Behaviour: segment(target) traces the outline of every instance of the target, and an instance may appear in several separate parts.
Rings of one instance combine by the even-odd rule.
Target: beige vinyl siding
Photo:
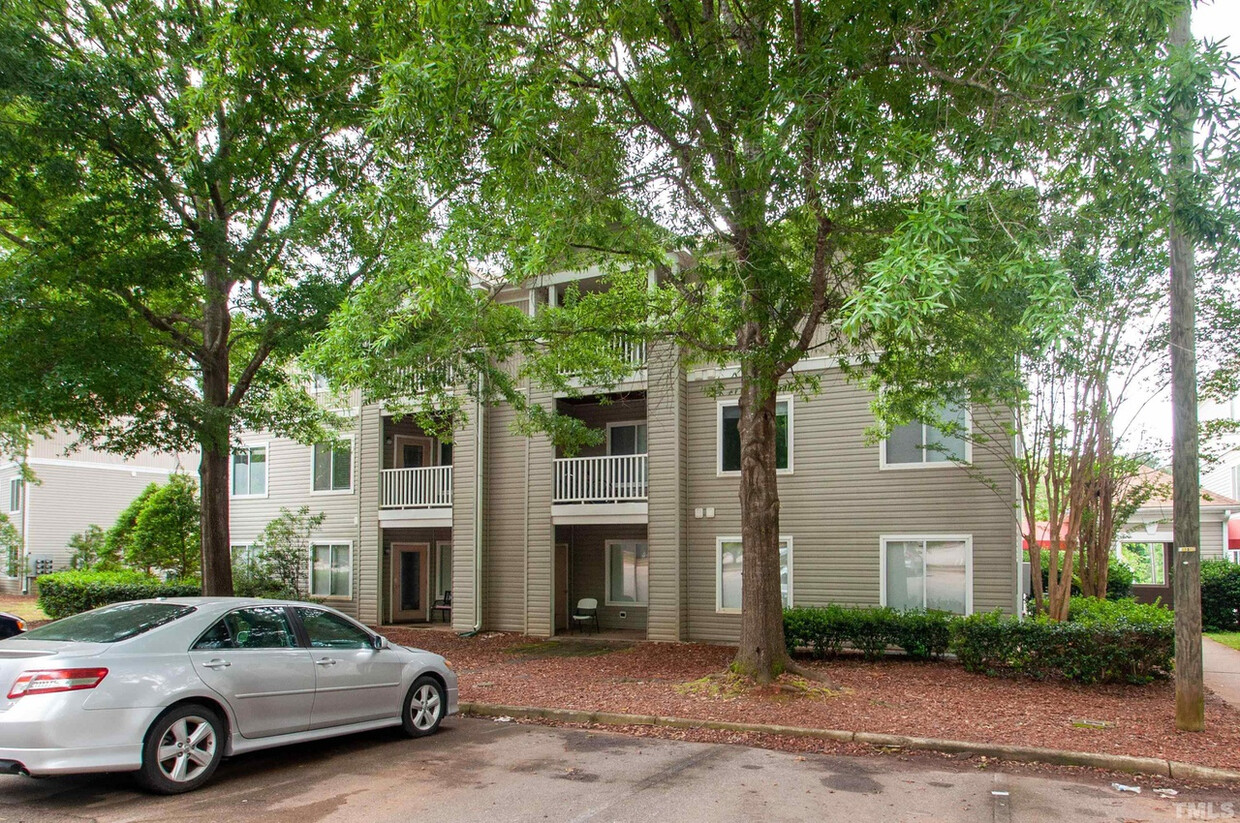
[[[688,467],[686,463],[685,419],[687,386],[685,374],[676,349],[668,344],[654,344],[649,348],[648,440],[649,460],[648,519],[648,540],[650,555],[650,588],[647,626],[649,639],[672,641],[687,639],[687,551],[688,547],[687,512]]]
[[[381,411],[378,405],[362,406],[357,428],[354,434],[354,465],[356,473],[353,482],[358,537],[354,545],[354,590],[357,601],[357,618],[369,624],[377,624],[386,598],[380,586],[380,530],[378,523],[380,461],[383,436]]]
[[[477,455],[477,442],[478,416],[481,412],[476,402],[468,401],[462,425],[454,432],[453,447],[453,508],[452,512],[453,558],[453,628],[460,633],[474,629],[479,620],[475,613],[474,580],[475,540],[475,462]]]
[[[526,565],[526,598],[525,609],[527,617],[524,632],[540,637],[553,635],[553,590],[554,528],[551,521],[552,484],[555,451],[547,435],[539,434],[525,439],[527,467],[525,484],[527,507],[525,528],[527,549]],[[549,391],[536,390],[531,393],[531,403],[547,409],[553,408],[554,401]]]
[[[780,534],[793,537],[793,586],[796,605],[878,605],[880,601],[880,536],[903,534],[971,534],[973,541],[973,610],[1014,610],[1016,527],[1012,502],[1003,500],[964,469],[950,464],[933,468],[880,470],[878,445],[865,443],[865,429],[873,422],[867,392],[845,381],[837,369],[822,373],[821,393],[810,399],[794,398],[793,427],[794,473],[778,477],[781,502]],[[715,518],[689,518],[689,637],[698,640],[736,641],[739,633],[739,615],[716,614],[716,538],[740,535],[739,477],[717,477],[717,400],[702,393],[709,382],[690,382],[687,413],[689,489],[688,509],[715,507]],[[1005,488],[1012,488],[1012,478],[1000,461],[977,449],[976,466]],[[737,380],[724,383],[734,397]]]
[[[324,522],[315,529],[310,540],[314,543],[348,542],[353,545],[353,594],[348,598],[329,598],[329,604],[349,614],[359,615],[359,586],[366,585],[373,589],[377,576],[371,559],[369,569],[363,568],[362,556],[368,545],[372,548],[377,538],[377,515],[365,524],[376,529],[374,538],[363,542],[359,505],[359,487],[363,485],[359,456],[366,448],[367,437],[359,438],[356,429],[342,434],[352,435],[352,489],[348,492],[313,492],[312,487],[312,447],[263,432],[244,433],[239,439],[244,446],[267,446],[267,493],[265,497],[230,497],[230,540],[232,544],[246,544],[255,542],[269,522],[279,516],[281,507],[296,511],[306,505],[312,515],[322,513],[326,515]],[[364,479],[372,485],[377,483],[377,477]],[[366,468],[371,471],[372,461]]]
[[[1174,543],[1173,507],[1170,503],[1147,506],[1139,509],[1117,533],[1117,542],[1151,542]],[[1226,554],[1224,533],[1227,510],[1240,512],[1240,506],[1228,504],[1213,504],[1203,501],[1200,507],[1199,548],[1203,560],[1224,558]],[[1149,534],[1143,525],[1148,522],[1158,524],[1153,535]]]
[[[39,483],[27,483],[23,507],[26,511],[10,518],[16,521],[24,514],[27,526],[26,545],[29,555],[51,555],[56,569],[67,568],[70,554],[67,544],[70,537],[94,524],[106,530],[112,526],[120,512],[151,483],[166,484],[169,475],[166,471],[114,468],[88,468],[67,462],[59,465],[42,465],[35,468]],[[3,488],[7,497],[8,483]]]
[[[561,526],[556,529],[558,541],[569,545],[569,587],[570,611],[582,598],[595,598],[599,604],[599,624],[602,629],[615,629],[646,630],[648,607],[634,605],[606,606],[606,562],[605,546],[607,541],[647,541],[647,531],[645,525],[587,525]],[[619,617],[621,612],[627,615],[623,618]],[[651,581],[653,585],[653,567]]]
[[[484,475],[485,524],[484,528],[483,577],[484,624],[488,629],[504,631],[524,631],[526,623],[525,579],[526,549],[525,519],[526,513],[526,461],[529,443],[525,438],[513,434],[510,428],[516,413],[512,409],[501,404],[486,409],[486,443]]]
[[[33,438],[27,451],[27,458],[33,461],[36,472],[39,462],[47,460],[61,461],[69,460],[79,464],[84,463],[114,466],[158,468],[170,471],[177,470],[197,475],[199,457],[196,453],[162,453],[146,450],[130,457],[93,449],[86,446],[75,448],[77,437],[69,431],[57,430],[46,437]]]

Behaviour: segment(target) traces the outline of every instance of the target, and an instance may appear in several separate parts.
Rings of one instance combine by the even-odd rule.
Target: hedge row
[[[1201,561],[1201,596],[1203,628],[1207,631],[1240,631],[1240,565],[1223,559]]]
[[[50,619],[58,619],[112,603],[148,598],[196,596],[202,592],[198,582],[165,582],[141,571],[121,571],[68,571],[40,576],[38,580],[38,606]]]
[[[875,660],[893,646],[916,659],[938,658],[950,650],[967,670],[995,676],[1029,676],[1037,678],[1063,678],[1083,683],[1123,682],[1142,683],[1170,672],[1174,654],[1174,625],[1172,613],[1164,608],[1138,604],[1131,600],[1108,601],[1074,598],[1068,622],[1057,623],[1044,618],[1020,620],[995,613],[962,617],[940,612],[900,612],[886,608],[798,608],[785,611],[785,635],[790,650],[807,649],[819,657],[838,654],[846,644]]]

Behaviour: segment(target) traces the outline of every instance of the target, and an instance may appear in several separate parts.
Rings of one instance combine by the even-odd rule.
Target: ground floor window
[[[743,547],[740,537],[720,537],[717,542],[717,612],[740,613],[742,606],[742,581]],[[781,597],[785,608],[792,608],[792,538],[781,536],[779,545]]]
[[[882,538],[883,575],[883,605],[900,610],[923,609],[965,614],[971,613],[971,537],[936,537],[900,536]]]
[[[606,541],[606,605],[620,605],[645,606],[648,602],[649,570],[648,543],[640,541]]]
[[[1134,572],[1134,585],[1167,586],[1165,563],[1164,544],[1159,542],[1126,542],[1121,543],[1121,554],[1124,561]]]
[[[312,561],[311,578],[311,592],[312,596],[333,597],[351,597],[351,543],[316,543],[311,546]]]

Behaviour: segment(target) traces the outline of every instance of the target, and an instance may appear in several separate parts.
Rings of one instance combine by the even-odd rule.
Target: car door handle
[[[323,666],[336,665],[337,661],[331,658],[323,658],[315,661],[316,665]]]
[[[231,663],[225,660],[219,659],[214,659],[202,664],[205,667],[213,669],[226,668],[231,666]]]

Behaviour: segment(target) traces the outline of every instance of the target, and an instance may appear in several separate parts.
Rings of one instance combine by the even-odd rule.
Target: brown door
[[[555,558],[555,632],[568,630],[568,612],[571,607],[569,603],[569,546],[564,543],[557,543]]]
[[[395,467],[400,468],[420,468],[432,465],[433,441],[428,438],[412,436],[397,436],[394,441],[395,459]]]
[[[431,597],[429,590],[429,543],[414,544],[393,544],[391,555],[392,564],[391,575],[391,586],[392,622],[424,621],[428,620]]]

